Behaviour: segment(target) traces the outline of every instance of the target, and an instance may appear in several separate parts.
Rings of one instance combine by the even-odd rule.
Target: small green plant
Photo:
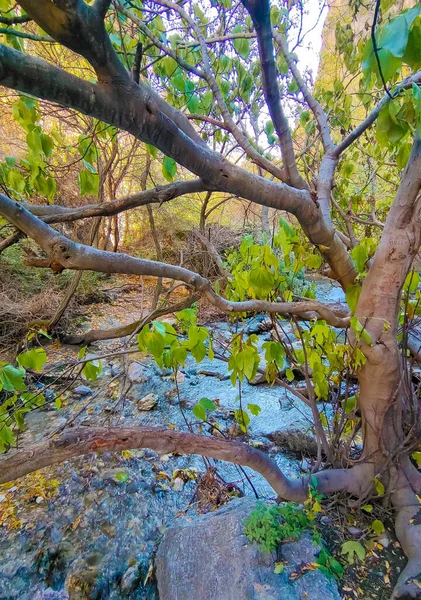
[[[294,504],[288,504],[284,506],[274,506],[270,507],[262,503],[258,503],[257,507],[253,510],[248,518],[245,522],[245,533],[251,541],[257,543],[262,551],[269,552],[275,550],[280,542],[286,539],[290,540],[297,539],[304,531],[310,527],[310,521],[304,509],[300,509]]]

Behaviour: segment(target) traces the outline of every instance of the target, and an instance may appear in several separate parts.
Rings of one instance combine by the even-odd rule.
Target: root
[[[392,501],[397,512],[395,526],[396,534],[403,549],[408,559],[408,563],[400,575],[392,595],[391,600],[408,600],[416,598],[421,598],[421,505],[406,476],[402,469],[396,476],[396,482],[392,496]]]

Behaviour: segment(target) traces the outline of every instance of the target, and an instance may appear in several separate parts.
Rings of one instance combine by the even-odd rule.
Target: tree
[[[343,81],[335,80],[330,90],[320,85],[315,96],[306,77],[299,72],[294,52],[289,49],[297,9],[267,0],[244,0],[233,8],[230,0],[177,3],[170,0],[156,0],[144,3],[98,0],[89,5],[81,0],[20,0],[18,8],[9,8],[7,1],[0,3],[8,44],[0,45],[0,84],[82,113],[125,131],[164,154],[163,173],[172,180],[179,164],[196,177],[106,203],[73,209],[24,205],[0,193],[0,214],[21,232],[35,240],[47,254],[49,263],[72,269],[169,277],[180,281],[226,312],[265,311],[271,313],[349,329],[350,351],[359,384],[358,408],[364,447],[359,462],[317,472],[316,477],[321,494],[342,490],[361,498],[386,490],[396,510],[396,532],[409,560],[394,592],[394,598],[419,597],[419,575],[421,571],[421,526],[418,518],[421,475],[409,458],[419,440],[419,401],[407,383],[409,365],[399,339],[402,290],[408,304],[415,277],[410,271],[421,242],[419,190],[421,185],[421,142],[418,135],[421,111],[420,11],[419,5],[396,15],[389,3],[373,2],[370,10],[371,34],[367,41],[365,28],[358,32],[348,23],[339,24],[336,32],[337,52],[348,72]],[[206,278],[183,268],[104,251],[74,242],[49,225],[90,216],[113,215],[138,205],[167,202],[187,192],[219,192],[294,215],[306,237],[346,292],[350,313],[317,301],[291,302],[259,289],[251,299],[227,299],[216,292]],[[84,428],[14,453],[2,460],[1,482],[42,467],[86,452],[146,446],[162,452],[198,453],[250,466],[263,474],[282,499],[304,501],[308,490],[308,478],[290,482],[267,456],[246,445],[186,433],[148,428],[102,430]],[[89,67],[84,79],[26,52],[35,42],[56,44],[82,57]],[[372,163],[399,165],[381,186],[385,194],[399,181],[392,203],[376,204],[376,185],[365,194],[362,179],[374,181]],[[314,394],[310,397],[320,449],[334,467],[337,462],[327,441]],[[286,94],[297,97],[307,106],[299,115],[300,126],[293,137],[285,110]],[[246,170],[218,153],[223,145],[238,146],[248,160]],[[367,227],[377,227],[376,239],[365,241]],[[368,157],[368,167],[354,171],[361,156]],[[351,3],[357,17],[366,14],[358,2]],[[165,35],[170,20],[177,34]],[[295,239],[284,231],[290,250]],[[260,147],[266,134],[270,151]],[[387,215],[384,224],[378,219],[378,212]]]

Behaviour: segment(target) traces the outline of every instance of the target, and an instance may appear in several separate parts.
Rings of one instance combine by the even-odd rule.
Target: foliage
[[[260,501],[244,523],[245,527],[244,531],[248,538],[259,545],[262,551],[269,552],[274,551],[282,540],[291,540],[296,539],[309,527],[310,522],[305,511],[292,504],[281,506],[267,506]]]

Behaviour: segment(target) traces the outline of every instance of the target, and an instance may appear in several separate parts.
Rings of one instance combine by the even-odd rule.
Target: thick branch
[[[243,4],[250,14],[256,30],[262,71],[263,89],[265,97],[273,123],[279,139],[283,161],[288,177],[287,181],[296,188],[307,188],[307,184],[298,172],[289,125],[281,104],[278,82],[278,74],[274,58],[274,53],[270,15],[270,0],[242,0]]]
[[[322,218],[308,191],[295,189],[285,184],[272,182],[228,162],[219,154],[207,147],[197,134],[190,136],[184,126],[184,120],[193,129],[183,114],[171,107],[147,86],[141,87],[132,82],[96,85],[78,78],[41,60],[29,57],[4,45],[0,45],[0,84],[78,110],[84,114],[97,118],[131,133],[137,138],[153,145],[198,176],[212,189],[218,189],[262,205],[287,211],[295,215],[312,243],[321,247],[322,253],[329,263],[337,280],[345,287],[354,281],[355,271],[345,247]]]
[[[160,454],[174,453],[191,455],[197,454],[249,467],[263,476],[273,488],[280,498],[297,502],[304,502],[308,494],[308,478],[289,480],[281,471],[274,460],[262,452],[243,443],[235,442],[156,427],[108,428],[79,427],[5,456],[0,462],[0,484],[10,481],[47,466],[92,452],[109,452],[140,448],[149,448]],[[318,491],[325,493],[346,489],[356,489],[356,470],[338,470],[321,472],[316,475],[319,482]]]

